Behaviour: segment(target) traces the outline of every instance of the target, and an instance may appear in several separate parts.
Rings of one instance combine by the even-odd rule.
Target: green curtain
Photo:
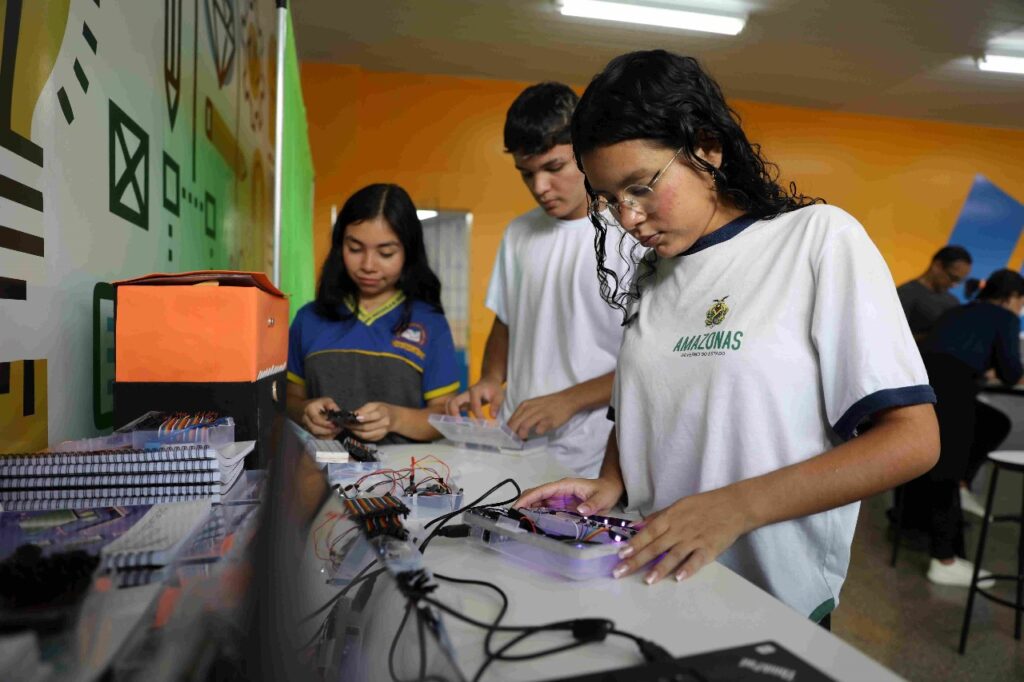
[[[313,194],[314,172],[308,133],[306,109],[304,104],[290,11],[287,18],[287,31],[285,53],[284,96],[284,115],[282,149],[281,244],[281,290],[290,295],[291,319],[303,305],[314,298],[316,268],[314,262],[313,229]]]

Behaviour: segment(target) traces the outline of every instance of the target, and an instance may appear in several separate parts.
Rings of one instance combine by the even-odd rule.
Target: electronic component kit
[[[409,467],[393,468],[375,467],[371,469],[342,464],[328,464],[328,479],[345,500],[374,498],[384,495],[393,496],[402,501],[416,518],[430,518],[453,512],[461,506],[464,492],[446,463],[432,455],[418,459],[411,457]]]
[[[516,509],[491,507],[466,510],[462,520],[471,527],[470,536],[486,546],[506,554],[543,571],[555,573],[574,580],[583,580],[598,577],[609,577],[613,569],[619,562],[618,553],[622,545],[638,532],[629,520],[605,516],[586,516],[570,511],[550,508]]]

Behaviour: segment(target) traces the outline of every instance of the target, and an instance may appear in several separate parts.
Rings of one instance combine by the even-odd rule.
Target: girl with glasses
[[[778,184],[776,169],[747,137],[716,82],[693,59],[658,50],[619,56],[591,81],[573,116],[572,141],[592,199],[591,218],[601,242],[611,216],[634,238],[632,275],[618,279],[597,252],[605,300],[622,314],[626,327],[618,362],[610,412],[615,424],[598,479],[565,479],[526,492],[517,504],[532,507],[572,498],[582,513],[601,513],[620,502],[644,515],[643,529],[621,552],[615,578],[644,569],[649,584],[670,576],[680,581],[716,559],[814,620],[824,622],[836,604],[847,571],[859,500],[919,475],[934,465],[939,448],[932,389],[899,303],[888,268],[860,224],[851,215]],[[858,436],[858,429],[870,417],[874,427]]]

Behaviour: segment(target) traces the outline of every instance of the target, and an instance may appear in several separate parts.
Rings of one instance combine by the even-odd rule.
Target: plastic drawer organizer
[[[65,442],[53,447],[52,451],[93,451],[123,448],[144,449],[155,449],[164,445],[185,444],[207,444],[218,449],[235,443],[235,423],[231,417],[223,417],[214,413],[167,413],[151,411],[115,431],[111,435]]]
[[[470,536],[482,544],[547,573],[554,573],[576,581],[609,576],[619,562],[618,551],[637,532],[626,519],[598,516],[583,516],[574,512],[546,508],[514,510],[499,508],[470,509],[463,514],[463,521],[471,527]]]
[[[443,435],[446,439],[463,447],[496,451],[526,454],[544,448],[549,440],[545,437],[537,437],[524,440],[518,437],[505,423],[495,420],[487,420],[468,417],[433,414],[428,417],[429,423]]]

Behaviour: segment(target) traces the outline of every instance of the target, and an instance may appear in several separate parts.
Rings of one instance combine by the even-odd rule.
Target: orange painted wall
[[[321,263],[329,248],[331,204],[340,205],[353,191],[374,181],[396,182],[408,190],[419,207],[472,211],[474,218],[471,245],[471,376],[476,377],[493,315],[482,306],[492,264],[505,224],[535,205],[502,148],[502,130],[507,106],[528,83],[425,75],[369,72],[355,66],[303,63],[301,69],[316,174],[315,217],[316,262]],[[946,242],[976,174],[982,174],[1009,194],[1024,202],[1024,131],[1017,131],[832,112],[735,101],[750,139],[763,145],[766,155],[781,167],[784,180],[796,179],[802,192],[817,195],[850,212],[862,222],[888,262],[897,283],[913,277],[925,268],[929,255]]]

